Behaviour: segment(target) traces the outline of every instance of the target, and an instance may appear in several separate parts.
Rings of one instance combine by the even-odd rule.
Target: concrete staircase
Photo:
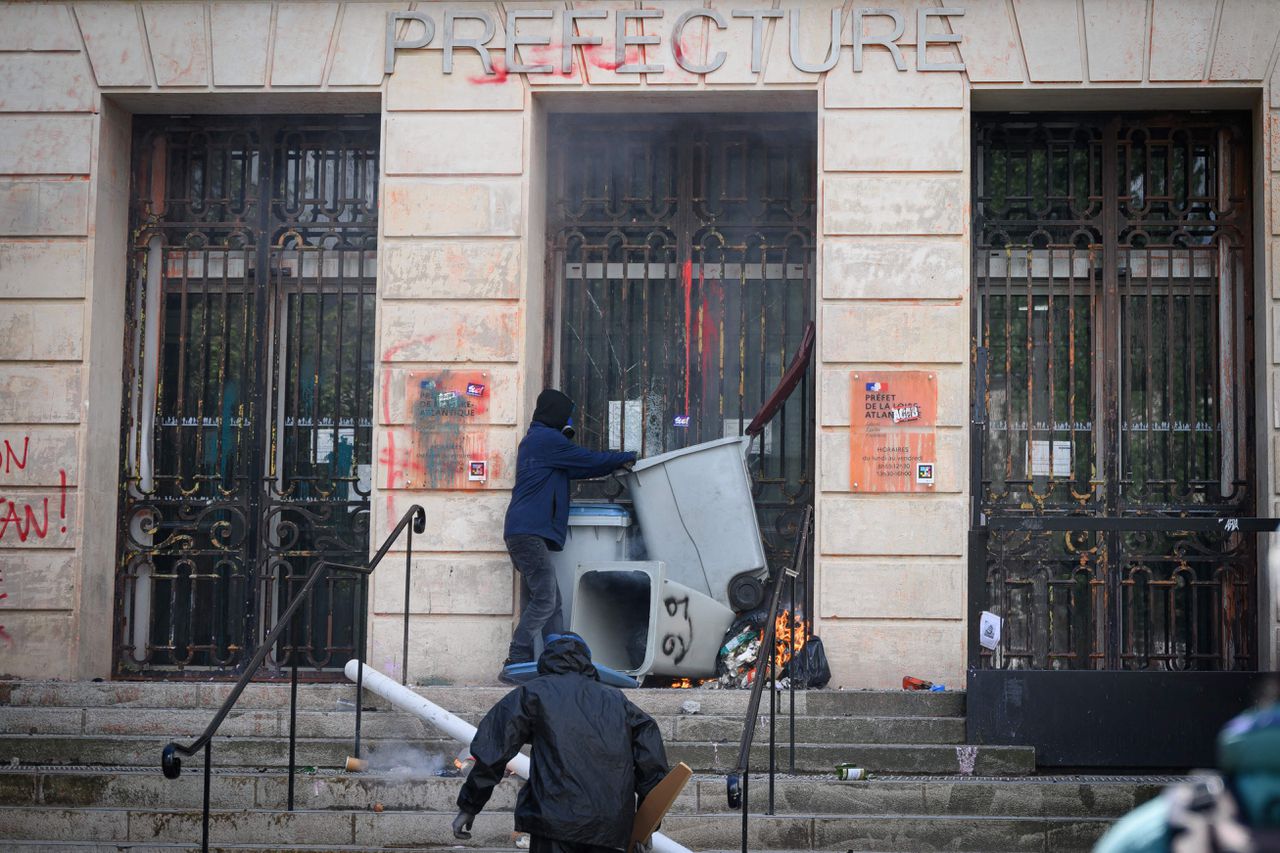
[[[857,691],[797,693],[797,774],[777,777],[774,816],[766,816],[766,777],[752,774],[752,850],[999,851],[1087,851],[1113,819],[1159,792],[1161,779],[1035,776],[1034,751],[1025,747],[964,747],[964,694]],[[202,776],[199,757],[185,761],[181,779],[166,781],[158,769],[164,743],[197,735],[230,689],[227,684],[50,683],[0,683],[0,850],[35,851],[188,851],[199,847]],[[213,744],[211,845],[224,851],[363,851],[458,847],[449,830],[460,780],[433,775],[460,750],[422,722],[367,696],[363,743],[373,770],[355,775],[336,770],[351,751],[354,727],[353,688],[348,685],[305,685],[299,691],[296,811],[285,811],[287,784],[288,686],[263,684],[249,687]],[[739,691],[649,690],[630,693],[661,724],[671,761],[684,760],[698,773],[664,823],[664,832],[696,851],[739,849],[742,817],[726,808],[723,773],[734,764],[747,695]],[[477,822],[469,849],[514,849],[511,811],[517,788],[508,780]],[[420,692],[474,723],[504,692],[502,688],[426,688]],[[870,782],[835,782],[831,767],[841,761],[853,761],[874,774]],[[752,767],[767,767],[768,715],[762,717]],[[789,770],[786,717],[778,718],[779,768]],[[698,714],[681,712],[688,699],[700,703]]]

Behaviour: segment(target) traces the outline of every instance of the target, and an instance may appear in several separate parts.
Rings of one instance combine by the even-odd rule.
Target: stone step
[[[873,772],[930,774],[973,773],[980,775],[1030,774],[1035,770],[1034,750],[1028,747],[927,744],[857,744],[797,743],[796,766],[802,772],[830,772],[837,763],[852,762]],[[40,765],[124,765],[159,766],[160,752],[169,739],[146,736],[70,735],[17,735],[0,733],[0,760],[17,758],[20,763]],[[213,746],[214,767],[277,767],[288,763],[288,740],[276,736],[218,738]],[[726,771],[736,766],[738,743],[676,742],[667,745],[670,762],[683,761],[696,771]],[[434,760],[431,743],[422,748],[397,739],[365,739],[369,759],[380,767],[430,764]],[[353,746],[351,738],[302,738],[297,741],[296,763],[300,767],[341,767]],[[767,744],[757,740],[751,755],[752,766],[761,769],[768,760]],[[450,761],[462,746],[439,741],[434,755]],[[778,767],[789,767],[789,750],[781,744],[777,752]],[[194,768],[201,765],[200,755],[184,760],[184,766]]]
[[[50,708],[22,707],[0,707],[0,730],[10,734],[73,735],[153,735],[170,739],[195,739],[214,716],[213,710],[183,710],[121,707]],[[796,718],[796,740],[811,743],[961,743],[965,738],[965,720],[957,717],[889,717],[809,716]],[[666,741],[707,742],[740,741],[743,717],[697,715],[662,715],[655,717]],[[394,710],[371,709],[361,717],[362,736],[374,738],[400,738],[431,741],[448,739],[433,727],[413,715]],[[290,726],[288,709],[233,709],[219,728],[219,736],[287,737]],[[354,710],[298,711],[297,731],[300,736],[337,738],[354,737],[355,726]],[[789,737],[790,719],[780,714],[775,728],[780,741]],[[769,717],[765,714],[757,720],[758,737],[769,737]],[[475,725],[482,713],[460,715]]]
[[[804,850],[913,851],[943,849],[955,851],[1087,851],[1112,822],[1104,818],[992,818],[970,815],[943,816],[895,815],[751,817],[749,844],[753,850]],[[300,810],[292,812],[260,809],[213,812],[209,837],[217,844],[261,844],[264,839],[286,838],[296,845],[456,847],[449,828],[454,812]],[[0,838],[56,841],[197,843],[200,837],[200,812],[147,809],[72,809],[0,807]],[[733,850],[740,840],[741,821],[738,815],[672,815],[664,818],[663,833],[694,850]],[[510,814],[486,812],[477,817],[469,846],[510,847],[514,841]]]
[[[899,812],[929,816],[966,815],[1029,817],[1117,817],[1157,795],[1170,778],[1114,777],[933,778],[919,779],[892,778],[840,783],[832,778],[777,777],[775,788],[776,812],[822,815],[873,815]],[[200,773],[184,773],[178,780],[167,780],[156,770],[118,768],[106,770],[0,770],[0,806],[200,808],[204,783]],[[461,782],[460,778],[421,777],[398,773],[347,773],[321,771],[296,775],[294,800],[298,808],[364,810],[378,803],[391,810],[447,811],[453,808]],[[210,789],[211,806],[216,809],[281,808],[287,803],[287,774],[280,772],[254,773],[216,771]],[[677,813],[728,814],[724,776],[702,775],[695,778],[672,807]],[[511,811],[518,787],[509,780],[496,787],[489,811]],[[767,803],[767,777],[752,775],[750,795],[755,809]]]
[[[228,682],[44,682],[0,682],[0,707],[97,708],[113,706],[162,709],[218,709],[232,688]],[[824,691],[799,691],[795,694],[797,714],[819,716],[964,717],[966,697],[962,691],[926,692],[868,690]],[[685,701],[698,701],[702,715],[744,716],[749,695],[747,691],[695,688],[686,690],[664,689],[639,689],[626,691],[629,698],[650,714],[677,715]],[[482,714],[511,689],[506,687],[432,687],[414,687],[418,693],[459,715]],[[354,698],[354,685],[347,683],[307,684],[299,686],[299,709],[322,711],[348,709]],[[237,711],[288,708],[290,693],[287,683],[256,683],[248,686],[236,704]],[[366,692],[366,706],[387,708],[384,700]],[[789,707],[789,695],[781,694],[782,709]]]

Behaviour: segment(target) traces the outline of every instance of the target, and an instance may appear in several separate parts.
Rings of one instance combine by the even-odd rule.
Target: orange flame
[[[798,652],[803,648],[807,640],[806,626],[802,618],[793,617],[790,611],[784,611],[777,616],[775,624],[775,642],[774,659],[776,666],[780,669],[790,660],[792,652],[791,645],[794,633],[794,651]]]

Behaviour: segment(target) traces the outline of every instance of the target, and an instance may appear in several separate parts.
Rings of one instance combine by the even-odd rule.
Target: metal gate
[[[118,675],[197,676],[233,672],[247,660],[317,559],[363,564],[368,550],[377,215],[378,143],[377,117],[139,117],[134,124],[129,293],[126,314],[122,455],[114,665]],[[301,654],[300,664],[319,671],[343,665],[353,649],[354,616],[363,602],[359,580],[331,575],[303,613],[301,637],[274,650],[267,662],[279,668]]]
[[[648,456],[731,435],[739,435],[778,382],[812,317],[816,180],[816,124],[813,115],[716,114],[697,116],[552,116],[550,128],[548,281],[554,284],[548,304],[547,381],[564,389],[579,405],[574,417],[581,441],[589,447],[633,450]],[[813,500],[814,395],[807,379],[756,445],[757,505],[770,565],[789,563],[804,506]],[[589,483],[579,486],[579,498],[610,495],[609,484]]]
[[[1247,670],[1256,667],[1256,568],[1254,536],[1238,533],[1227,519],[1255,515],[1249,116],[1241,114],[977,116],[974,134],[974,513],[977,604],[1005,619],[1000,645],[970,654],[978,666],[1010,669]],[[1152,517],[1225,520],[1199,530],[1153,529]],[[1058,530],[1010,529],[1009,518],[1052,518]]]

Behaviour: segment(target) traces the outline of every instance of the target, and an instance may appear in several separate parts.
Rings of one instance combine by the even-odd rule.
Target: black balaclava
[[[569,397],[558,390],[550,389],[545,389],[538,396],[532,420],[558,430],[564,431],[569,424],[575,405]]]

